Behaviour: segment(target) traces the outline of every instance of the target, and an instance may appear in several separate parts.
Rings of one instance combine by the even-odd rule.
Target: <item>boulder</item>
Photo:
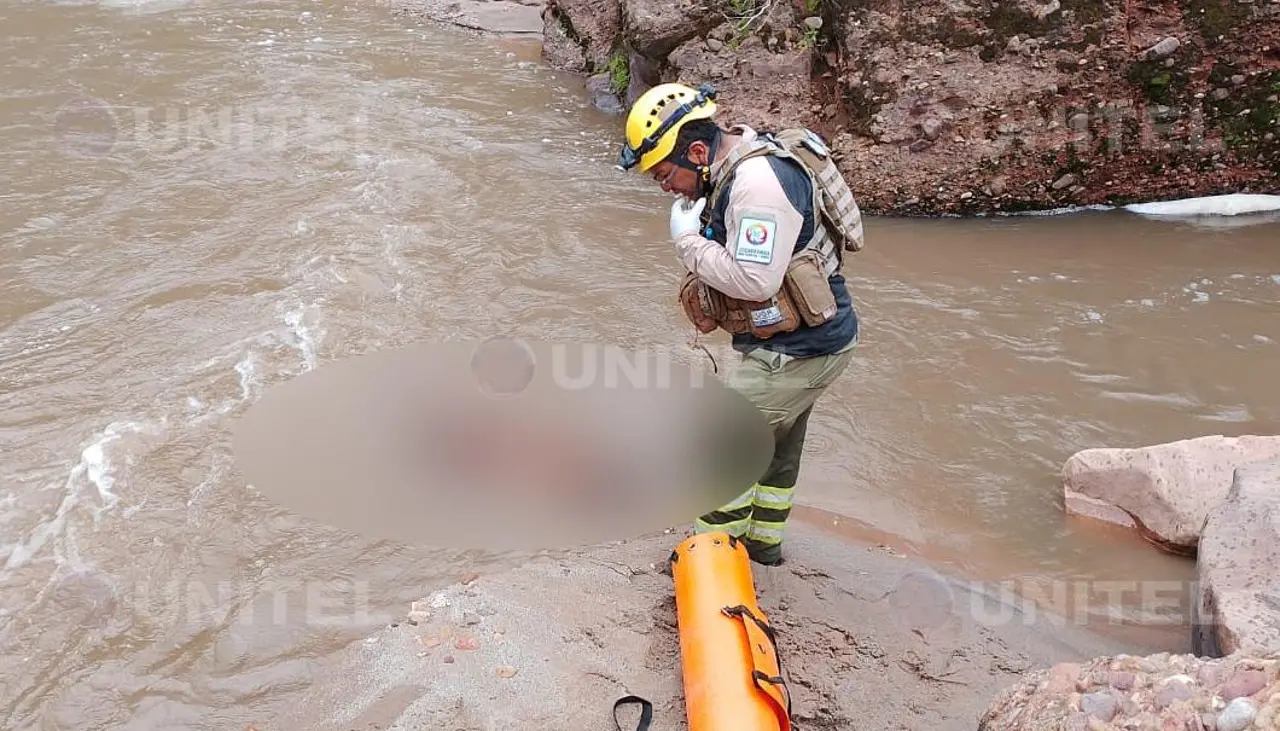
[[[612,88],[610,75],[604,74],[598,74],[588,78],[586,85],[587,92],[594,107],[609,114],[619,115],[624,114],[626,110]]]
[[[1062,471],[1067,512],[1135,528],[1149,541],[1167,551],[1183,555],[1194,555],[1206,519],[1210,511],[1221,504],[1232,484],[1234,471],[1242,465],[1280,457],[1280,436],[1252,436],[1230,437],[1214,435],[1139,448],[1099,448],[1082,450],[1067,460]]]
[[[1001,691],[979,720],[978,731],[1037,731],[1050,729],[1068,731],[1108,731],[1124,729],[1238,731],[1275,729],[1280,721],[1280,654],[1260,655],[1237,654],[1227,658],[1210,659],[1186,655],[1164,653],[1145,657],[1124,655],[1102,656],[1083,663],[1064,663],[1027,673],[1018,683]]]
[[[549,0],[542,11],[544,43],[544,55],[553,66],[577,72],[596,72],[605,67],[619,38],[622,15],[622,0]]]
[[[714,3],[699,3],[692,0],[623,0],[623,29],[630,45],[642,55],[652,59],[662,59],[683,43],[705,34],[722,21],[723,17]]]
[[[1201,538],[1197,564],[1199,596],[1194,608],[1193,647],[1199,654],[1217,657],[1237,652],[1280,652],[1280,497],[1280,459],[1243,466],[1237,470],[1231,487],[1222,505],[1211,511]]]

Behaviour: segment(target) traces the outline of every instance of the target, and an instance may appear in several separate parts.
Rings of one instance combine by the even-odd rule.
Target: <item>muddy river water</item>
[[[424,339],[482,337],[511,324],[555,338],[639,345],[683,343],[689,332],[672,298],[679,267],[666,243],[666,198],[645,181],[612,170],[619,121],[591,109],[579,79],[546,69],[534,40],[481,39],[403,19],[377,4],[139,0],[61,1],[1,0],[5,63],[0,75],[0,141],[5,153],[0,222],[0,727],[7,729],[236,729],[307,686],[307,669],[405,608],[435,584],[506,559],[363,540],[298,519],[246,488],[233,472],[229,426],[268,387],[335,358]],[[1075,449],[1139,445],[1199,435],[1280,432],[1279,223],[1234,227],[1150,220],[1114,211],[981,221],[871,220],[868,249],[846,267],[864,328],[858,358],[814,417],[801,495],[805,519],[919,551],[985,580],[1038,576],[1117,581],[1190,578],[1192,564],[1158,555],[1129,536],[1063,520],[1058,469]],[[302,615],[316,604],[319,591],[351,621],[319,626]]]

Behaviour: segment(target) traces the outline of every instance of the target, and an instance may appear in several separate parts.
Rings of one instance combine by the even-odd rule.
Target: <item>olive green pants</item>
[[[781,546],[786,522],[791,512],[793,491],[798,480],[808,421],[817,400],[844,371],[852,358],[855,340],[838,354],[797,359],[760,348],[744,355],[737,370],[727,379],[727,385],[740,393],[761,411],[774,431],[775,451],[772,462],[758,482],[732,502],[696,519],[695,533],[719,531],[741,538],[754,562],[776,565],[781,559]]]

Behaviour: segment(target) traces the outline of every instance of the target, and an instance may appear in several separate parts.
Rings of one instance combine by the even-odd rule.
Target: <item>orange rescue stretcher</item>
[[[744,545],[727,533],[708,533],[691,536],[678,545],[669,559],[675,587],[685,707],[689,731],[791,731],[791,698],[782,675],[774,631],[757,603],[749,556]],[[650,702],[632,695],[617,700],[614,709],[617,726],[617,708],[626,703],[639,703],[644,707],[637,731],[647,731],[653,717]]]

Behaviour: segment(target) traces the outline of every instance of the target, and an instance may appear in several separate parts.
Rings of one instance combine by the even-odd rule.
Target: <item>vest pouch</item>
[[[686,316],[700,333],[706,334],[715,330],[726,313],[723,298],[698,280],[692,273],[688,273],[681,286],[679,298]]]
[[[784,282],[784,287],[794,302],[794,306],[801,320],[810,327],[816,327],[830,321],[835,317],[838,307],[827,276],[823,270],[821,258],[815,250],[809,249],[797,254],[790,263]]]
[[[794,304],[784,287],[778,295],[766,301],[755,302],[726,298],[729,305],[729,319],[734,328],[725,328],[735,334],[748,333],[759,339],[768,339],[777,334],[794,331],[800,326],[801,320]]]

